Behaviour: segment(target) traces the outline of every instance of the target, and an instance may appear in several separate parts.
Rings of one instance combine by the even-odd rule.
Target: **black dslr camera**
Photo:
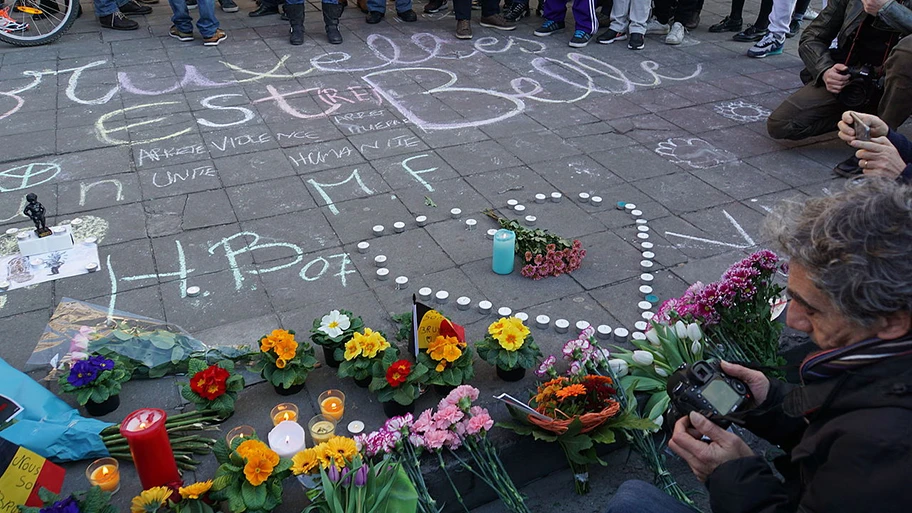
[[[852,66],[840,73],[849,76],[850,80],[838,94],[837,97],[840,102],[847,107],[852,108],[858,108],[869,104],[883,89],[883,78],[878,76],[876,72],[875,67],[869,64],[857,66]]]
[[[742,408],[751,398],[750,390],[742,381],[724,374],[718,362],[697,361],[691,366],[684,364],[670,376],[667,382],[667,392],[671,399],[671,412],[675,419],[688,415],[692,411],[699,412],[722,428],[728,428],[732,421],[726,417]]]

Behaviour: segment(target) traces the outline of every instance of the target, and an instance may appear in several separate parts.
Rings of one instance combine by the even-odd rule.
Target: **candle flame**
[[[287,421],[288,421],[290,417],[288,412],[285,412],[284,415],[284,420]]]
[[[139,427],[140,430],[142,430],[146,428],[146,426],[145,422],[140,422]]]
[[[108,469],[107,466],[103,466],[102,469],[102,475],[105,476],[110,473]]]
[[[285,440],[285,444],[289,444],[290,442],[290,436],[286,436]]]

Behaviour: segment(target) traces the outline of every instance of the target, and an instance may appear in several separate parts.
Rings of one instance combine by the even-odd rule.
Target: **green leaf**
[[[532,426],[509,421],[507,422],[499,422],[494,425],[497,427],[507,429],[516,433],[520,435],[530,435],[534,430]]]
[[[230,451],[224,438],[220,436],[216,443],[212,447],[212,451],[215,456],[218,463],[221,464],[227,463],[229,461],[229,457]]]
[[[170,360],[172,364],[176,365],[180,363],[183,359],[185,355],[185,350],[179,346],[175,346],[171,352]]]
[[[128,341],[132,339],[133,337],[132,335],[121,331],[113,331],[112,334],[115,338],[121,341]]]
[[[255,510],[262,509],[266,501],[267,487],[263,485],[254,486],[245,480],[241,487],[241,491],[244,502],[249,509]]]
[[[149,337],[148,342],[152,344],[156,348],[164,350],[170,350],[175,347],[176,343],[173,339],[159,334],[154,334]]]
[[[615,432],[611,429],[604,425],[588,433],[589,437],[593,440],[593,442],[604,444],[610,444],[615,442],[616,438]]]
[[[80,388],[76,390],[77,402],[82,405],[87,404],[91,397],[93,393],[93,388]]]
[[[559,435],[540,429],[536,429],[532,432],[533,436],[533,439],[538,440],[549,442],[553,442],[559,440]]]
[[[208,367],[204,361],[194,358],[188,361],[188,375],[192,376],[199,372],[203,371]]]

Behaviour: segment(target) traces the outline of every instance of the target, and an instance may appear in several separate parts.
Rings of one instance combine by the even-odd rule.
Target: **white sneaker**
[[[808,8],[803,16],[803,20],[814,20],[819,14],[819,12],[813,9]]]
[[[658,35],[665,35],[669,33],[670,29],[670,24],[663,24],[657,21],[656,17],[651,17],[648,22],[646,28],[646,34],[651,35],[657,34]]]
[[[684,39],[685,32],[685,28],[682,24],[678,22],[674,22],[668,34],[665,39],[665,44],[672,45],[678,45],[682,43]]]

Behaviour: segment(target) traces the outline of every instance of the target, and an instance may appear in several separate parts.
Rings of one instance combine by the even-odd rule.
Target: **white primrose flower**
[[[634,361],[636,363],[643,366],[649,366],[653,364],[654,360],[653,354],[647,351],[637,350],[633,352],[632,358]]]
[[[608,359],[608,364],[615,376],[619,378],[625,376],[629,373],[629,367],[627,362],[622,359]]]
[[[702,333],[700,328],[698,324],[694,323],[690,323],[687,327],[687,335],[692,341],[696,342],[702,339]]]
[[[674,327],[676,334],[679,339],[684,339],[687,335],[687,326],[680,320],[675,323]]]
[[[331,338],[335,338],[343,334],[351,325],[348,316],[342,314],[337,310],[333,310],[329,313],[321,318],[321,325],[318,329]]]
[[[645,333],[647,339],[649,343],[655,347],[660,347],[661,345],[657,331],[654,327],[650,329]]]

